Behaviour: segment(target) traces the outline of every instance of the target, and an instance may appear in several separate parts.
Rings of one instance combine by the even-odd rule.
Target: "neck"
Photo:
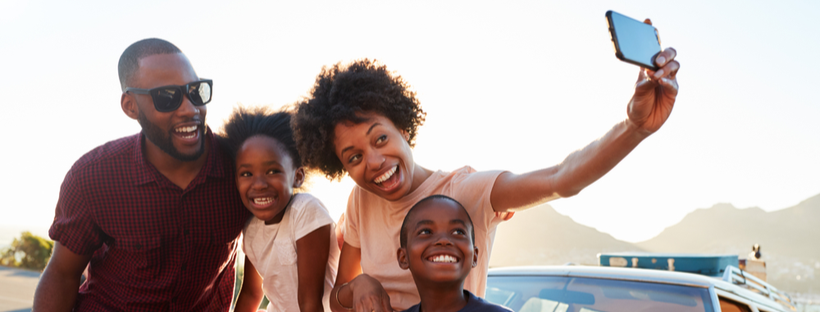
[[[467,297],[463,290],[463,280],[452,283],[426,283],[429,285],[421,285],[417,282],[417,286],[421,300],[420,307],[420,311],[427,312],[453,312],[458,311],[465,307],[467,303]]]
[[[171,156],[163,151],[151,141],[144,137],[143,143],[144,151],[147,161],[153,165],[157,170],[172,182],[184,190],[196,176],[204,165],[209,151],[210,141],[204,138],[204,153],[197,159],[193,161],[182,161]]]
[[[417,189],[424,181],[432,175],[433,171],[425,168],[414,162],[413,169],[413,179],[409,193],[411,193]]]

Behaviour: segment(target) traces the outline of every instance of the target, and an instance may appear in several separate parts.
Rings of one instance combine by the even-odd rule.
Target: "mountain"
[[[615,239],[611,235],[600,232],[593,228],[581,225],[577,223],[567,216],[559,214],[550,205],[541,205],[525,211],[516,212],[511,220],[503,222],[498,226],[490,262],[490,267],[520,265],[558,265],[570,262],[581,264],[598,265],[597,254],[601,252],[628,251],[643,251],[640,247]]]
[[[652,252],[675,252],[736,254],[743,258],[747,257],[753,244],[760,244],[763,258],[767,263],[767,272],[771,283],[777,287],[791,291],[808,292],[820,292],[820,225],[820,193],[792,207],[776,211],[768,212],[756,207],[743,209],[739,209],[729,204],[718,204],[706,209],[698,209],[684,217],[679,223],[667,228],[654,238],[635,244],[639,247]]]

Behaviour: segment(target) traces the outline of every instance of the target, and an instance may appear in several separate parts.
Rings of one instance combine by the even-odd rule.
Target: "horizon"
[[[7,134],[0,184],[0,227],[20,225],[46,229],[51,223],[62,179],[75,160],[98,145],[140,131],[139,125],[124,116],[117,104],[121,93],[116,73],[116,61],[127,45],[146,37],[165,38],[182,49],[200,76],[214,79],[214,101],[208,105],[208,124],[216,131],[236,104],[284,106],[306,95],[322,66],[365,57],[378,59],[409,82],[428,114],[426,123],[420,129],[413,155],[417,163],[429,169],[451,171],[467,164],[479,170],[503,169],[520,173],[548,167],[598,138],[624,117],[638,68],[615,59],[603,13],[610,9],[637,19],[651,18],[661,37],[663,47],[675,47],[682,67],[677,77],[681,88],[671,119],[610,172],[576,196],[548,203],[561,214],[629,243],[648,240],[696,209],[729,202],[736,207],[758,207],[769,212],[787,208],[820,193],[820,146],[818,142],[820,107],[814,95],[820,65],[799,52],[820,49],[820,37],[803,35],[820,32],[820,23],[811,13],[820,11],[820,2],[738,3],[691,2],[680,4],[647,1],[597,1],[581,3],[422,1],[410,3],[363,1],[344,3],[321,1],[290,3],[245,2],[227,3],[203,1],[192,7],[184,3],[147,2],[136,7],[126,3],[93,2],[95,11],[72,3],[10,1],[0,3],[0,73],[0,96],[10,104],[0,116],[0,131]],[[315,175],[311,192],[323,201],[336,220],[344,209],[353,183],[349,178],[333,183]],[[180,12],[177,20],[155,12],[159,5],[167,12]]]

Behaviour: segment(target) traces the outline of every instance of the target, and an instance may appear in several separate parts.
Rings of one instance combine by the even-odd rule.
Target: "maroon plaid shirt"
[[[112,141],[94,149],[78,160],[67,174],[61,188],[54,221],[49,232],[50,237],[75,253],[92,256],[88,270],[88,280],[80,287],[75,309],[81,311],[225,311],[229,309],[233,291],[237,238],[250,214],[242,205],[236,188],[233,163],[220,148],[211,131],[207,129],[206,139],[211,141],[206,163],[185,191],[172,183],[147,161],[142,150],[143,136],[139,134]]]

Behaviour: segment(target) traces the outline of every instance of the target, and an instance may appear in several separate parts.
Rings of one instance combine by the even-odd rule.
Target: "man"
[[[126,115],[138,121],[142,128],[141,133],[106,143],[81,157],[68,172],[62,185],[54,219],[49,235],[55,242],[52,258],[43,273],[35,294],[34,311],[108,311],[117,310],[140,311],[224,311],[229,308],[233,290],[236,240],[250,214],[242,205],[236,190],[233,165],[217,144],[209,128],[205,125],[206,105],[211,99],[212,82],[198,77],[185,55],[174,44],[158,39],[145,39],[128,46],[119,60],[119,78],[122,89],[121,106]],[[80,285],[80,277],[86,266],[89,272],[86,282]]]

